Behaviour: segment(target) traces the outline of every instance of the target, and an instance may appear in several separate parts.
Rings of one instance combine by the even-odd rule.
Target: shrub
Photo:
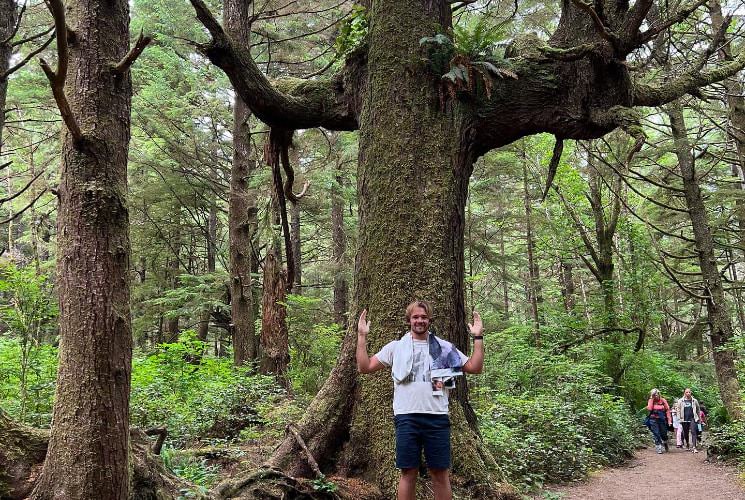
[[[197,339],[194,331],[184,331],[178,342],[160,345],[154,354],[135,358],[133,364],[131,403],[131,419],[133,424],[145,427],[165,425],[169,432],[169,441],[177,445],[183,445],[190,441],[206,437],[235,437],[242,428],[262,421],[258,408],[263,404],[277,400],[284,394],[272,377],[249,374],[249,368],[235,368],[231,359],[203,356],[206,345]]]

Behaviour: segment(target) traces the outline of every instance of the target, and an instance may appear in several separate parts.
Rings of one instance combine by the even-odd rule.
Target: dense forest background
[[[620,128],[600,139],[559,141],[549,134],[532,135],[481,156],[475,163],[466,200],[464,228],[465,310],[479,310],[486,326],[486,372],[469,380],[470,401],[499,478],[525,492],[548,482],[577,480],[596,468],[628,459],[642,435],[641,421],[649,390],[657,386],[671,403],[688,386],[709,411],[715,449],[723,456],[744,456],[743,423],[721,397],[722,377],[714,368],[718,352],[733,356],[739,387],[743,387],[745,235],[745,106],[739,73],[660,107],[637,108],[636,136]],[[358,132],[300,129],[286,139],[287,163],[272,148],[270,129],[252,115],[244,120],[249,166],[243,173],[246,245],[240,249],[251,265],[236,287],[230,213],[234,190],[234,94],[230,80],[197,49],[207,36],[188,2],[131,1],[131,38],[141,32],[153,39],[132,66],[131,138],[128,160],[131,307],[134,348],[130,408],[132,426],[168,429],[160,455],[169,470],[188,482],[189,494],[203,493],[225,478],[259,466],[303,414],[336,363],[347,327],[358,318],[351,299],[358,239]],[[42,1],[21,5],[0,0],[1,57],[0,204],[0,408],[12,421],[48,429],[54,403],[59,343],[57,211],[62,119],[39,58],[55,59],[52,16]],[[271,79],[332,74],[366,42],[368,10],[350,1],[267,1],[253,5],[248,43],[257,66]],[[443,101],[474,86],[490,91],[491,81],[519,78],[507,57],[525,32],[544,41],[556,28],[561,5],[530,1],[477,1],[454,3],[454,58],[440,90]],[[735,60],[742,44],[741,4],[696,3],[688,18],[665,28],[664,35],[625,61],[631,71],[657,73],[699,64],[695,50],[707,52],[706,64]],[[242,290],[245,336],[236,350],[236,294]],[[427,179],[402,175],[400,186],[426,197]],[[319,491],[335,492],[341,480],[319,475],[312,484]],[[213,14],[222,14],[222,2],[208,2]],[[457,61],[498,60],[481,66]],[[399,319],[404,333],[403,310],[388,313]]]

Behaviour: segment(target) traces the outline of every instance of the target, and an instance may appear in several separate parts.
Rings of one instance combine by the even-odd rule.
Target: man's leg
[[[428,469],[429,473],[431,477],[434,495],[434,500],[452,500],[452,492],[449,477],[449,469]]]
[[[682,435],[686,445],[686,449],[690,447],[689,433],[690,435],[690,422],[683,422],[681,423],[682,427]]]
[[[407,469],[402,469],[397,492],[397,500],[415,500],[416,481],[418,474],[418,468],[411,468]]]

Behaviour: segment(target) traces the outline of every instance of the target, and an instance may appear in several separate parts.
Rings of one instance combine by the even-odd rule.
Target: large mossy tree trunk
[[[457,103],[449,103],[446,110],[440,109],[437,80],[422,61],[418,39],[450,26],[449,6],[443,2],[428,2],[424,5],[391,0],[372,3],[367,65],[378,69],[369,76],[361,115],[358,184],[360,242],[357,249],[353,315],[366,308],[373,325],[368,341],[371,354],[407,331],[403,309],[414,299],[430,300],[434,305],[434,325],[439,334],[455,343],[463,352],[468,352],[464,297],[463,229],[466,193],[474,159],[471,140],[473,125]],[[386,495],[393,492],[399,477],[394,465],[392,402],[392,381],[387,371],[357,378],[354,356],[356,332],[348,332],[336,368],[299,425],[314,455],[331,463],[340,440],[347,443],[338,461],[342,469],[379,485]],[[499,490],[491,476],[493,460],[482,448],[475,431],[465,418],[472,415],[464,383],[450,403],[453,426],[454,473],[465,481]],[[272,463],[297,473],[308,467],[290,439],[276,453]]]
[[[736,352],[726,344],[734,337],[730,313],[715,255],[714,240],[695,169],[695,162],[687,135],[687,131],[681,106],[676,103],[668,106],[667,111],[669,118],[685,194],[686,203],[693,229],[696,251],[703,280],[703,289],[706,296],[706,302],[715,369],[721,398],[731,418],[743,418],[743,412],[736,367]]]
[[[130,496],[129,435],[129,404],[132,346],[129,281],[129,218],[127,204],[127,156],[130,133],[131,80],[129,71],[117,72],[112,69],[129,51],[129,4],[127,0],[77,0],[66,5],[67,26],[71,29],[68,77],[64,88],[72,117],[79,127],[81,135],[77,136],[68,126],[63,127],[62,140],[63,146],[57,222],[58,247],[57,251],[60,337],[58,372],[49,448],[40,478],[31,499],[125,499]]]
[[[236,94],[233,106],[233,155],[231,168],[229,198],[229,225],[231,288],[231,327],[235,365],[241,365],[258,358],[258,342],[255,329],[254,316],[254,297],[251,271],[253,258],[252,241],[254,230],[257,224],[257,214],[256,191],[249,188],[249,183],[257,164],[251,157],[251,146],[250,111],[242,98]],[[250,1],[225,0],[223,17],[226,30],[233,38],[246,44],[250,38]]]

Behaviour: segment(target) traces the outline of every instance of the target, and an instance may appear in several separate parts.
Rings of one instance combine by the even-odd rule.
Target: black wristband
[[[477,335],[472,337],[474,341],[477,340],[482,340],[483,342],[483,335]]]

